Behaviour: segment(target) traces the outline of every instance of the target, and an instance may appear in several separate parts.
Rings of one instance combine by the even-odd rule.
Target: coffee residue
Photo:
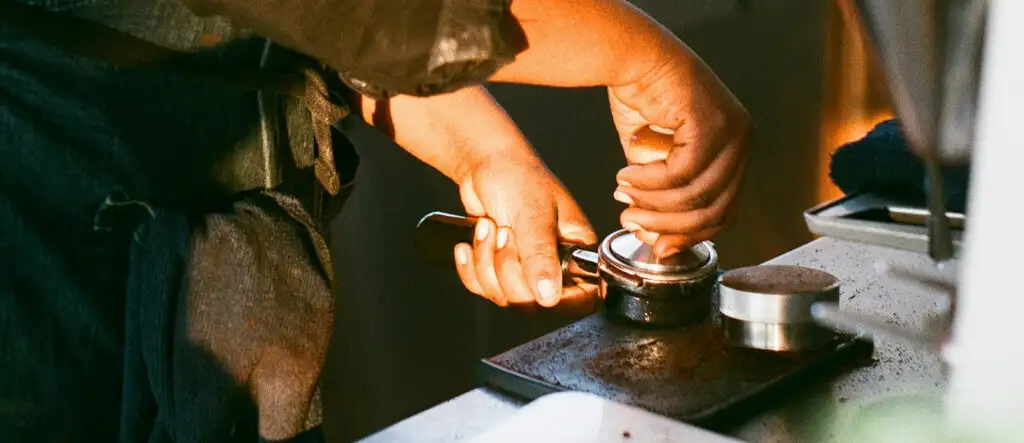
[[[827,272],[805,267],[785,265],[762,265],[735,269],[725,273],[720,281],[723,286],[742,291],[769,294],[791,294],[826,291],[835,287],[839,284],[839,280]]]

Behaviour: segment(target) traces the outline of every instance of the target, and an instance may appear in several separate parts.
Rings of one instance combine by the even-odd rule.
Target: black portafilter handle
[[[421,218],[414,231],[414,243],[417,254],[423,263],[436,268],[455,270],[454,249],[457,244],[464,243],[472,244],[476,222],[476,218],[455,215],[442,212],[432,212]],[[566,283],[569,277],[586,278],[597,278],[597,254],[594,247],[566,244],[560,244],[558,250]]]
[[[455,270],[454,249],[457,244],[462,243],[472,244],[476,219],[440,212],[433,212],[424,216],[419,222],[414,231],[414,243],[417,254],[422,262],[429,266],[451,270]]]

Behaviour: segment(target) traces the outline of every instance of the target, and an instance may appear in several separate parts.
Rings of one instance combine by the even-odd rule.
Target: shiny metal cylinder
[[[710,242],[700,243],[679,257],[664,259],[648,256],[650,248],[639,243],[632,234],[624,229],[608,236],[601,244],[598,251],[601,286],[605,299],[605,313],[614,318],[652,326],[680,326],[699,322],[709,317],[712,313],[711,301],[716,287],[718,266],[717,253]]]
[[[722,276],[719,283],[719,311],[723,333],[727,342],[735,346],[774,351],[804,351],[817,349],[828,344],[836,336],[835,332],[816,323],[811,314],[811,306],[818,302],[829,302],[838,303],[840,286],[837,278],[823,271],[796,266],[766,265],[732,270]]]
[[[646,283],[646,296],[623,285],[609,284],[608,279],[602,279],[602,290],[605,295],[605,310],[607,315],[621,320],[654,326],[679,326],[697,323],[709,317],[712,313],[711,299],[716,286],[716,276],[712,275],[698,282],[668,284],[654,289],[650,283]],[[650,293],[660,293],[666,296],[650,297]]]

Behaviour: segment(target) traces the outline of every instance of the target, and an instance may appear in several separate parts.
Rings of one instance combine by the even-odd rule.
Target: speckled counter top
[[[729,434],[750,442],[833,441],[838,430],[860,411],[909,398],[934,394],[944,388],[945,378],[938,357],[895,342],[876,340],[875,364],[848,371],[835,378],[809,383],[803,391],[793,393],[792,398],[749,420]],[[885,322],[911,328],[921,328],[929,321],[937,301],[934,295],[915,285],[875,274],[875,264],[879,262],[897,263],[908,268],[927,268],[931,266],[927,256],[825,238],[814,241],[770,261],[775,264],[792,264],[826,270],[842,280],[841,305],[845,311],[875,316]],[[361,441],[371,443],[455,442],[469,439],[514,413],[524,403],[485,388],[478,388],[402,421]]]

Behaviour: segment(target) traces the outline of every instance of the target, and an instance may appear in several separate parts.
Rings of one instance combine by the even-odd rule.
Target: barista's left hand
[[[630,139],[639,129],[648,126],[674,131],[674,147],[666,160],[626,167],[617,174],[618,187],[614,195],[617,200],[630,205],[621,215],[622,226],[634,232],[645,242],[653,244],[658,255],[665,256],[712,237],[733,220],[746,157],[745,143],[752,124],[746,110],[705,64],[684,46],[676,53],[665,53],[655,68],[635,82],[609,89],[612,114],[624,148],[628,150]]]
[[[598,238],[582,210],[564,186],[551,173],[523,138],[519,143],[499,152],[483,156],[473,163],[458,180],[461,199],[468,215],[478,218],[472,244],[457,244],[454,253],[459,276],[467,290],[488,299],[499,306],[513,306],[529,312],[538,307],[556,307],[558,311],[577,317],[592,313],[600,300],[596,285],[580,281],[563,281],[561,264],[557,249],[559,243],[590,245],[597,243]]]

